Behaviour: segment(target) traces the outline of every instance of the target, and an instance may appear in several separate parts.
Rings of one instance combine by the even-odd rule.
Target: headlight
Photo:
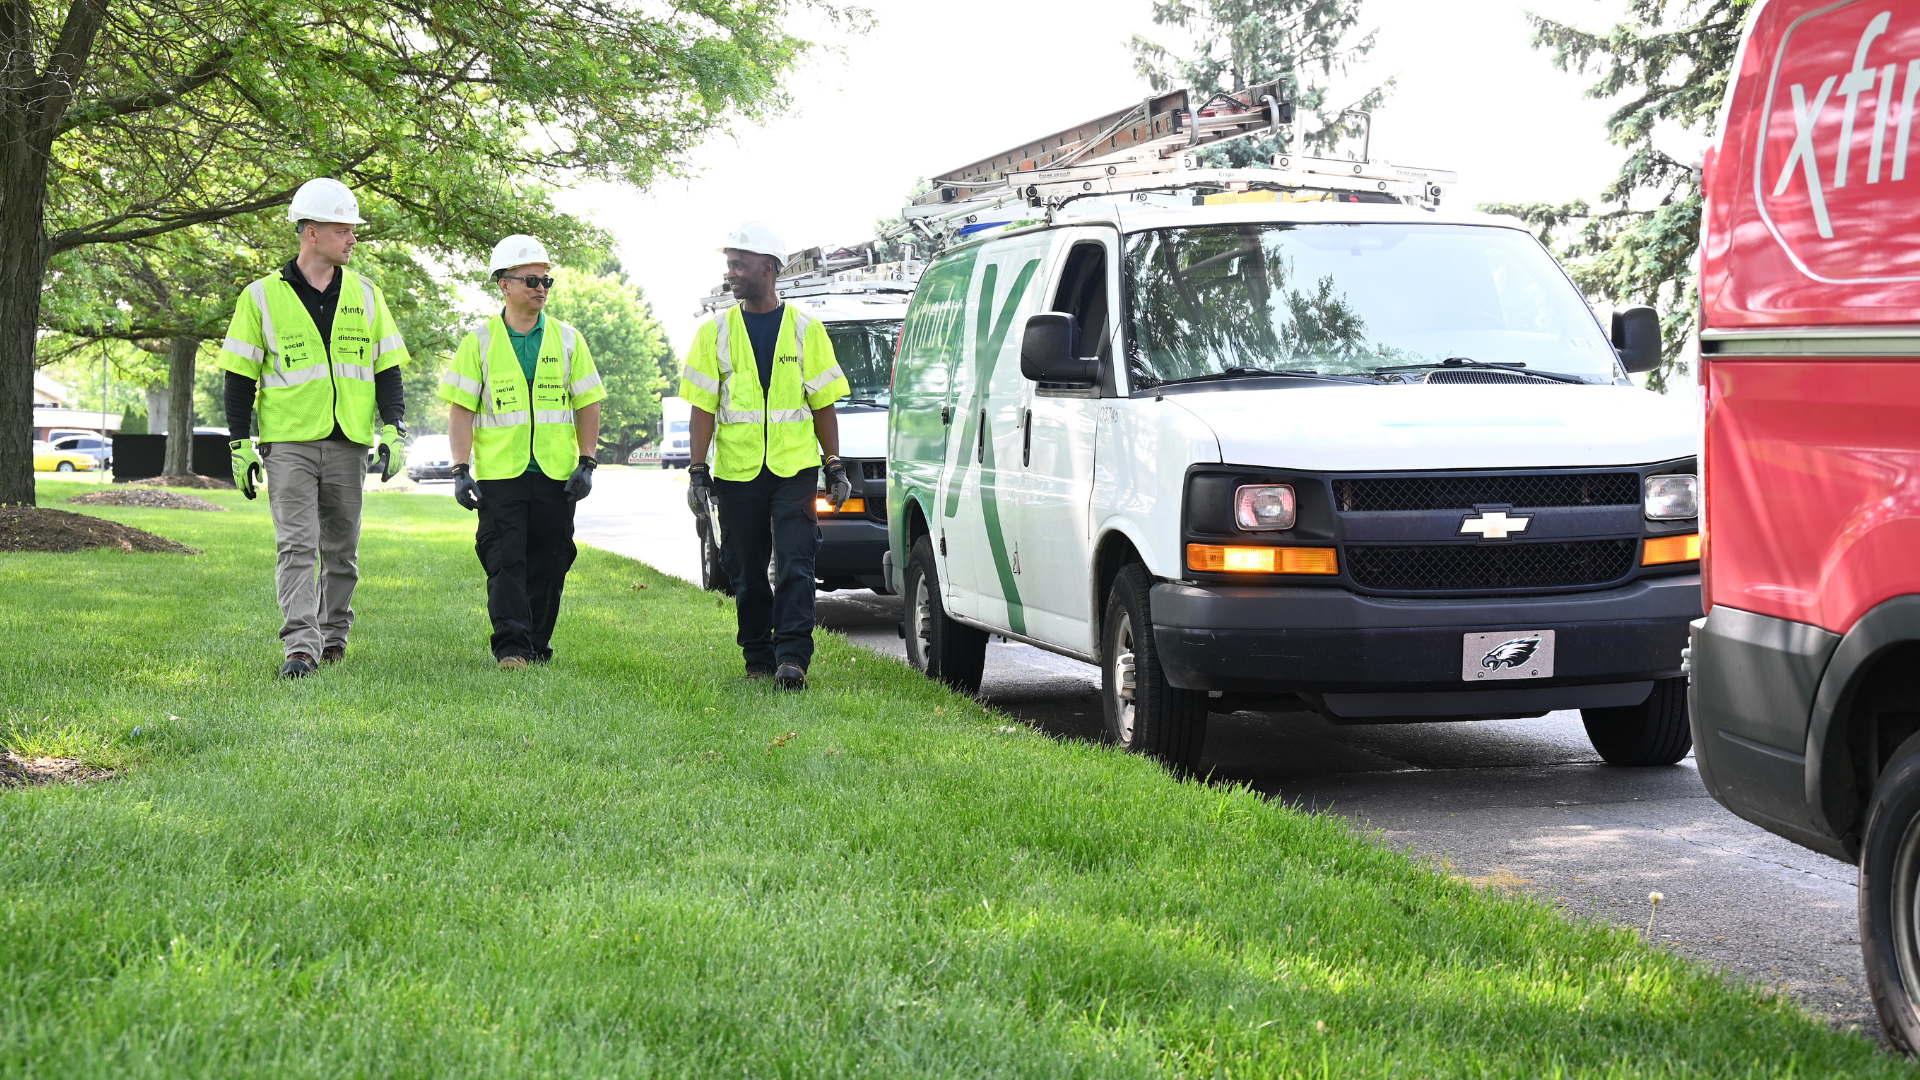
[[[1296,519],[1296,501],[1294,488],[1289,485],[1245,485],[1237,488],[1235,498],[1235,516],[1237,525],[1243,530],[1256,531],[1292,529]]]
[[[1699,514],[1699,481],[1695,474],[1668,474],[1647,477],[1645,483],[1644,516],[1651,520],[1675,520],[1696,518]]]

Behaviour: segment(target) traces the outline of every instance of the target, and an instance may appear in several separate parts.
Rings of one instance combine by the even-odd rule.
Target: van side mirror
[[[1633,373],[1652,371],[1660,365],[1662,352],[1660,318],[1657,311],[1649,306],[1637,306],[1613,312],[1611,338],[1626,371]]]
[[[1045,312],[1029,316],[1024,330],[1021,349],[1021,373],[1027,379],[1038,383],[1091,389],[1099,379],[1099,358],[1079,356],[1079,331],[1077,317],[1069,313]]]

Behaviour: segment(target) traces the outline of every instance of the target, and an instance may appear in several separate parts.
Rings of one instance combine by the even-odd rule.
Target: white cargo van
[[[659,456],[660,468],[687,468],[690,463],[690,424],[691,404],[678,396],[661,398],[662,428]]]
[[[1698,545],[1661,540],[1696,533],[1696,422],[1687,404],[1636,388],[1626,376],[1658,362],[1658,317],[1642,307],[1617,318],[1610,337],[1559,266],[1519,222],[1369,194],[1358,184],[1313,191],[1297,173],[1215,172],[1172,178],[1175,193],[1041,200],[1037,213],[950,249],[927,268],[908,314],[894,374],[888,478],[891,535],[887,571],[904,595],[909,660],[932,677],[976,691],[989,632],[1100,665],[1107,736],[1184,768],[1199,756],[1209,710],[1311,708],[1338,722],[1371,723],[1521,717],[1580,708],[1597,750],[1615,764],[1674,762],[1688,749],[1680,650],[1699,607]]]

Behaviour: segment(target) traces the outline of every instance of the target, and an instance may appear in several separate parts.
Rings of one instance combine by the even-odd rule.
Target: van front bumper
[[[865,587],[879,590],[885,586],[882,561],[888,549],[888,536],[886,523],[861,517],[836,518],[822,517],[819,521],[822,543],[816,556],[815,575],[819,579],[855,578]]]
[[[1175,687],[1235,694],[1317,696],[1325,711],[1343,718],[1389,720],[1537,714],[1559,709],[1612,707],[1644,701],[1654,680],[1677,677],[1690,621],[1701,616],[1699,576],[1692,574],[1641,580],[1605,591],[1537,597],[1410,599],[1373,598],[1336,588],[1278,588],[1162,583],[1154,587],[1151,600],[1159,658],[1168,679]],[[1464,634],[1554,629],[1556,634],[1555,676],[1549,678],[1468,684],[1461,678]]]

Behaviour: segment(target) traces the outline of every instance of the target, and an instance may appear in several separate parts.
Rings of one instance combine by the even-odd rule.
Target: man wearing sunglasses
[[[479,514],[475,548],[487,576],[492,653],[500,669],[517,670],[552,660],[551,641],[566,575],[574,559],[574,503],[591,492],[603,388],[586,341],[574,327],[543,313],[553,283],[547,249],[531,236],[514,234],[495,246],[488,266],[502,295],[503,310],[464,337],[436,392],[450,407],[450,436],[456,501]]]

